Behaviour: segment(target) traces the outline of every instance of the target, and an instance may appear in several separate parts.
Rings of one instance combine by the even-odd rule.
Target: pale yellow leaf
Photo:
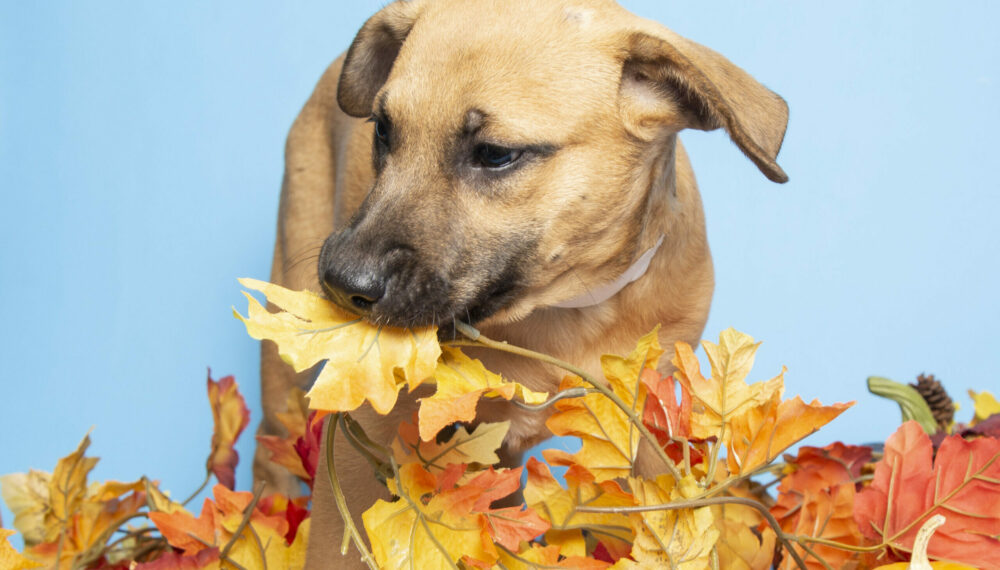
[[[250,279],[240,279],[244,286],[264,293],[269,301],[286,311],[271,314],[247,293],[249,304],[247,317],[234,313],[246,325],[248,333],[254,338],[272,340],[277,344],[280,356],[298,371],[304,371],[322,362],[326,362],[308,395],[311,408],[330,412],[354,410],[367,399],[379,414],[387,414],[395,404],[399,390],[405,382],[412,389],[433,375],[440,352],[435,326],[412,330],[373,326],[362,319],[344,312],[332,303],[309,291],[294,292],[276,285]]]
[[[675,568],[680,570],[711,569],[712,552],[720,534],[714,523],[714,519],[710,506],[695,509],[657,510],[631,514],[630,519],[635,535],[631,555],[633,560],[621,559],[613,568]],[[689,475],[677,485],[669,475],[661,475],[654,482],[635,478],[629,479],[637,505],[646,506],[660,505],[696,496],[700,490],[693,477]]]
[[[415,425],[407,423],[401,425],[399,437],[393,443],[394,456],[398,464],[419,463],[433,473],[442,471],[447,465],[460,463],[478,467],[494,465],[501,461],[496,452],[501,446],[510,426],[510,421],[494,423],[480,423],[470,432],[467,426],[459,426],[451,438],[442,444],[433,439],[424,442],[419,436]]]
[[[752,409],[769,401],[776,394],[779,399],[783,388],[783,380],[781,375],[770,380],[749,385],[745,380],[753,363],[755,352],[759,345],[749,336],[728,328],[720,336],[718,346],[705,340],[702,344],[711,362],[712,374],[710,378],[706,378],[701,374],[700,365],[690,346],[685,343],[676,343],[673,363],[677,369],[675,376],[691,393],[693,402],[691,419],[693,436],[702,439],[718,437],[727,445],[733,433],[727,427],[729,422]]]
[[[49,503],[49,484],[52,477],[49,473],[33,470],[26,473],[16,473],[0,476],[0,490],[3,500],[14,515],[14,526],[22,535],[27,546],[44,542],[48,533],[46,517],[50,510]]]

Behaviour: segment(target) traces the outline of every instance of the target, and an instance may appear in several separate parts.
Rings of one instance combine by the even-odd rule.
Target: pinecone
[[[944,388],[940,381],[936,380],[934,376],[921,374],[918,378],[916,384],[911,384],[928,404],[940,429],[946,433],[954,419],[955,409],[954,403]]]

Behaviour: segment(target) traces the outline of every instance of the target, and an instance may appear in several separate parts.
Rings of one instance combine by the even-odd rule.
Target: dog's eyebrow
[[[476,108],[467,111],[462,128],[462,134],[467,137],[474,136],[476,133],[489,127],[491,122],[491,116],[486,112]],[[534,143],[525,143],[517,144],[518,147],[541,155],[548,155],[554,153],[560,146],[549,142],[536,142]],[[516,144],[516,141],[506,141],[511,144]]]
[[[462,128],[464,134],[469,135],[473,134],[481,128],[482,128],[486,121],[486,114],[482,111],[478,109],[470,109],[466,114],[464,123]]]
[[[386,109],[387,102],[388,96],[388,92],[383,92],[378,98],[375,104],[375,115],[383,118],[387,120],[389,119],[388,113]]]

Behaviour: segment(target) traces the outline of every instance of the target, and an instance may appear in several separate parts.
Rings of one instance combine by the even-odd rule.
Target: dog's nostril
[[[365,296],[359,295],[354,295],[349,298],[351,302],[357,309],[365,311],[370,310],[372,306],[377,300]]]
[[[366,314],[371,312],[375,304],[382,298],[385,293],[384,283],[376,274],[357,271],[336,270],[331,268],[323,271],[322,287],[332,300],[346,310],[360,314]]]

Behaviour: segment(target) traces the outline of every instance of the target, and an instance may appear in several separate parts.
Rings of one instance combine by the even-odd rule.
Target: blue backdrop
[[[259,417],[257,346],[231,316],[230,305],[244,306],[236,277],[268,277],[285,133],[325,66],[345,49],[360,24],[383,2],[109,2],[20,2],[0,1],[0,301],[4,310],[0,333],[0,473],[51,468],[93,427],[92,453],[102,458],[93,477],[129,480],[147,474],[181,497],[200,483],[212,428],[204,387],[207,366],[217,375],[235,374],[253,410],[253,430]],[[764,341],[752,379],[770,378],[787,364],[787,393],[831,403],[858,399],[860,403],[809,442],[882,440],[899,424],[895,405],[866,396],[864,380],[873,373],[911,382],[920,371],[938,374],[970,414],[965,388],[999,389],[996,370],[999,187],[994,146],[1000,119],[999,3],[725,1],[706,3],[630,0],[626,6],[728,56],[789,101],[792,117],[779,161],[792,179],[786,186],[769,184],[721,133],[691,133],[684,137],[702,188],[717,271],[717,291],[706,336],[732,325]],[[237,485],[249,489],[253,438],[244,434]]]

